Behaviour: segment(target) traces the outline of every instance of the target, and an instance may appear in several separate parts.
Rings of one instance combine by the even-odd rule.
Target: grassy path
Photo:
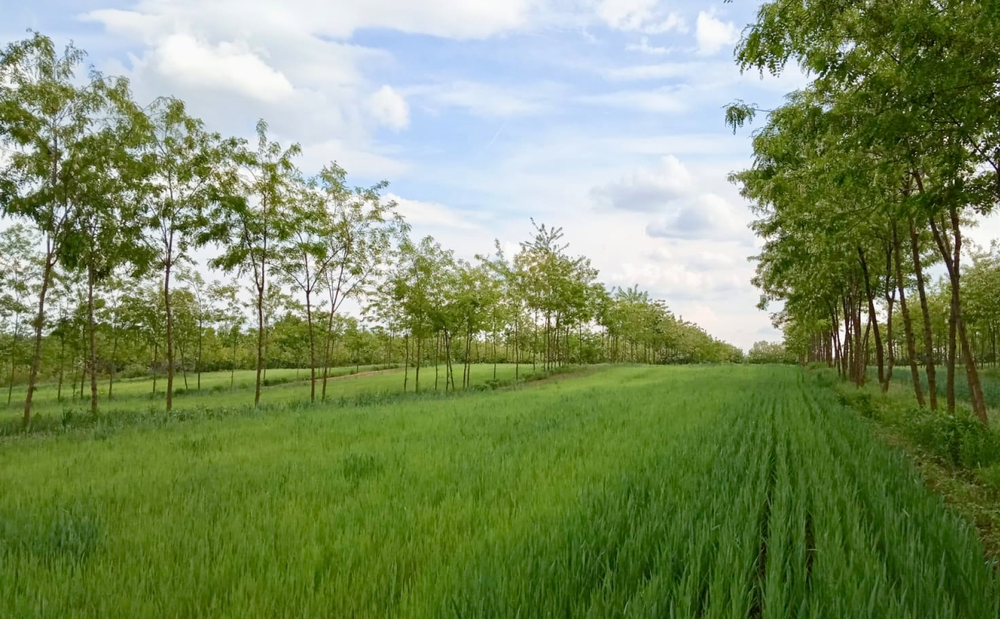
[[[973,531],[926,488],[902,454],[881,445],[858,419],[795,368],[737,367],[622,367],[520,390],[353,409],[300,409],[258,417],[206,420],[157,428],[128,428],[104,440],[57,435],[0,447],[0,616],[75,617],[443,617],[970,617],[996,617],[1000,611],[1000,590]]]

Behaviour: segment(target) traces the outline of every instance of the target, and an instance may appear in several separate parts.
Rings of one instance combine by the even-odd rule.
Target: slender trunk
[[[329,369],[331,358],[333,339],[334,310],[331,306],[331,311],[328,320],[328,327],[324,345],[324,354],[322,380],[321,398],[322,402],[326,400]]]
[[[409,354],[409,333],[404,338],[405,353],[404,368],[404,394],[407,390],[408,384]]]
[[[19,320],[19,316],[15,315],[15,330],[11,346],[10,363],[11,368],[10,371],[10,377],[8,389],[8,398],[7,403],[9,407],[12,400],[12,393],[15,374],[15,356],[17,341],[17,325]]]
[[[258,317],[258,328],[257,349],[256,372],[254,405],[258,407],[261,394],[263,363],[263,357],[265,330],[265,324],[263,307],[265,288],[262,277],[261,283],[258,287],[257,309]]]
[[[305,292],[306,296],[306,303],[307,323],[310,352],[310,398],[311,402],[315,402],[316,388],[316,362],[315,339],[312,313],[311,308],[311,290],[307,289]]]
[[[50,245],[50,249],[43,270],[41,288],[39,292],[38,309],[34,322],[35,332],[34,350],[31,367],[29,373],[28,382],[23,414],[23,422],[25,426],[30,425],[33,396],[40,367],[42,350],[43,332],[45,320],[45,301],[51,279],[55,258]]]
[[[463,388],[468,388],[471,384],[471,340],[472,342],[471,324],[467,329],[466,352],[466,370],[465,368],[466,381]]]
[[[954,413],[956,405],[955,379],[957,358],[956,353],[958,310],[955,302],[957,294],[957,279],[953,274],[953,265],[951,257],[951,248],[947,240],[943,235],[944,229],[944,221],[942,217],[942,226],[940,230],[934,218],[930,216],[929,223],[935,241],[944,259],[949,276],[952,292],[951,297],[948,330],[946,365],[946,393],[947,409],[949,413]]]
[[[434,389],[437,393],[439,386],[439,371],[440,349],[440,340],[441,338],[440,333],[435,333],[435,345],[434,360],[435,374]]]
[[[163,290],[165,306],[166,326],[167,381],[166,392],[166,409],[168,412],[172,410],[173,402],[174,360],[174,350],[173,317],[170,295],[170,281],[171,267],[170,256],[168,253],[164,271],[164,277]]]
[[[884,391],[888,384],[885,377],[885,363],[883,345],[876,313],[873,293],[866,258],[864,252],[859,245],[857,249],[862,269],[864,279],[865,291],[868,303],[869,317],[869,322],[873,329],[876,351],[876,356],[879,385]]]
[[[57,395],[57,401],[61,403],[62,401],[62,396],[61,394],[63,385],[64,375],[65,347],[66,339],[64,331],[60,338],[61,346],[60,346],[59,369]]]
[[[113,344],[111,358],[111,363],[109,380],[108,399],[109,403],[112,400],[114,380],[116,376],[116,365],[117,355],[118,333],[115,325],[112,326],[113,334]]]
[[[89,363],[91,390],[91,414],[95,417],[98,413],[98,391],[97,368],[96,335],[95,306],[94,308],[94,291],[96,276],[94,270],[91,266],[88,270],[88,312],[89,350]]]
[[[895,256],[895,266],[896,280],[899,297],[900,309],[903,318],[908,358],[911,372],[911,379],[918,404],[921,408],[926,405],[919,371],[913,327],[910,314],[906,300],[901,257],[901,245],[898,237],[896,221],[892,220],[893,247]]]
[[[896,290],[892,283],[893,276],[892,272],[893,258],[892,247],[887,242],[884,246],[886,253],[886,265],[885,296],[887,309],[886,332],[886,341],[887,363],[885,379],[882,390],[884,393],[888,391],[893,375],[896,357],[895,348],[895,343],[893,337],[893,309],[895,304]]]
[[[909,224],[910,229],[911,249],[915,276],[922,314],[924,339],[924,349],[928,389],[928,400],[931,410],[937,410],[937,395],[936,370],[934,356],[933,334],[929,306],[926,293],[920,252],[919,235],[914,221],[911,217]]]
[[[515,367],[515,380],[519,380],[519,364],[520,364],[518,339],[519,335],[519,317],[515,319],[514,338],[514,345]]]
[[[179,362],[182,372],[184,382],[184,386],[185,390],[189,389],[188,379],[188,375],[185,362],[186,354],[185,356],[183,346],[180,342],[178,344]]]
[[[417,339],[416,354],[415,383],[414,381],[415,389],[415,393],[419,393],[419,381],[421,365],[422,349],[422,343],[423,337],[418,335]]]
[[[199,316],[199,331],[198,350],[196,362],[197,384],[197,390],[201,391],[201,380],[203,357],[204,324],[203,316]]]
[[[155,366],[158,356],[158,342],[154,342],[153,357],[151,364],[151,370],[153,379],[152,392],[155,396],[156,391],[157,377]]]
[[[962,242],[958,209],[953,204],[949,209],[954,244],[950,244],[944,234],[944,226],[938,230],[932,217],[931,224],[933,233],[944,258],[951,283],[951,323],[949,329],[951,339],[956,331],[960,342],[973,411],[984,425],[988,425],[988,416],[973,351],[969,343],[961,305],[961,288],[960,283],[961,267],[960,263]],[[949,343],[949,368],[951,375],[949,379],[949,411],[953,410],[954,396],[954,366],[956,362],[956,343],[953,338]]]

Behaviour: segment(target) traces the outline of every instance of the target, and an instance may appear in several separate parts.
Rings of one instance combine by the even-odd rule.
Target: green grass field
[[[990,618],[1000,616],[1000,588],[974,531],[926,488],[902,453],[885,447],[815,379],[792,367],[614,367],[517,389],[359,407],[298,407],[257,416],[128,427],[98,440],[85,433],[28,436],[0,443],[0,617],[755,617]]]
[[[181,375],[176,376],[174,406],[179,412],[253,405],[255,371],[237,371],[233,380],[234,388],[230,390],[231,378],[229,371],[202,374],[202,390],[196,390],[196,376],[189,373],[187,390]],[[336,380],[328,381],[327,390],[328,399],[354,398],[366,394],[390,394],[403,392],[404,369],[400,368],[385,370],[379,366],[333,367],[328,374]],[[157,393],[152,393],[153,379],[124,380],[113,385],[113,400],[107,400],[108,383],[106,378],[99,382],[100,414],[113,416],[121,411],[164,410],[166,380],[161,376],[157,381]],[[268,385],[262,388],[262,403],[272,405],[309,402],[309,370],[274,369],[267,372]],[[71,386],[63,385],[63,402],[57,400],[58,390],[55,384],[42,384],[34,396],[34,414],[39,422],[62,418],[65,413],[89,414],[90,385],[87,381],[82,399],[73,399]],[[13,427],[23,414],[24,387],[15,388],[11,403],[6,405],[6,391],[2,391],[3,397],[0,416]],[[493,365],[472,365],[472,385],[478,385],[494,378]],[[421,390],[434,390],[435,369],[432,365],[421,369]],[[498,365],[496,372],[498,380],[514,378],[515,365]],[[408,390],[414,390],[415,370],[410,367]],[[439,368],[439,389],[444,391],[444,365]],[[520,374],[531,373],[531,364],[521,364]],[[461,381],[462,366],[455,365],[456,383]],[[323,386],[318,380],[317,395],[318,400]]]
[[[984,397],[987,407],[994,409],[1000,409],[1000,370],[991,367],[979,369],[980,379]],[[963,365],[956,368],[955,386],[956,400],[967,403],[971,401],[966,372]],[[897,366],[893,368],[893,381],[903,383],[912,395],[912,379],[910,367],[907,365],[903,367]],[[936,391],[943,406],[947,392],[946,377],[946,368],[942,365],[938,365],[936,376]],[[926,371],[925,366],[920,366],[921,382],[926,394],[927,386]],[[877,382],[877,371],[873,368],[869,370],[870,379]]]

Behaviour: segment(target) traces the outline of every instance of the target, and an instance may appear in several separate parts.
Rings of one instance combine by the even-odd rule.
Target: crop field
[[[196,388],[196,375],[189,375],[187,389],[180,373],[175,378],[174,410],[185,411],[253,406],[255,371],[242,370],[232,375],[228,372],[203,373],[201,391]],[[368,394],[390,394],[403,392],[404,372],[402,368],[386,369],[382,366],[350,366],[330,369],[328,375],[334,379],[327,383],[327,397],[332,400],[349,399]],[[111,401],[107,400],[108,384],[105,378],[99,385],[100,409],[102,414],[113,416],[122,411],[159,411],[164,409],[165,378],[158,377],[157,391],[153,393],[153,379],[122,381],[114,384]],[[59,420],[66,414],[89,415],[90,385],[87,381],[82,398],[74,399],[71,385],[64,384],[60,403],[56,384],[42,384],[34,397],[37,424]],[[262,403],[284,405],[310,401],[309,370],[277,369],[266,372],[268,385],[262,389]],[[16,427],[22,414],[24,389],[15,387],[10,405],[4,398],[0,414],[10,427]],[[494,365],[471,365],[471,385],[482,384],[494,378]],[[429,366],[421,369],[421,390],[433,390],[435,385],[435,367]],[[496,369],[497,380],[514,378],[516,366],[501,364]],[[438,368],[438,389],[444,391],[444,364]],[[414,390],[415,371],[410,367],[408,391]],[[531,364],[521,364],[520,375],[531,372]],[[461,381],[462,365],[454,367],[457,382]],[[317,380],[317,394],[319,400],[323,381]]]
[[[1000,371],[996,368],[979,368],[980,379],[986,404],[989,408],[994,409],[1000,408]],[[971,399],[964,365],[956,367],[955,384],[956,399],[960,402],[968,403]],[[893,367],[892,380],[903,385],[912,394],[912,380],[910,367],[907,365],[903,367]],[[941,402],[946,398],[946,371],[943,365],[937,367],[936,391]],[[920,370],[921,382],[926,393],[927,388],[926,369],[921,365]],[[869,369],[870,380],[878,382],[876,369]]]
[[[1000,616],[1000,587],[974,531],[928,490],[902,453],[881,445],[856,415],[837,404],[834,393],[797,368],[749,366],[639,367],[609,368],[517,389],[354,407],[298,407],[248,418],[204,419],[159,427],[135,426],[98,438],[86,433],[29,436],[0,443],[0,617],[713,617],[990,618]]]

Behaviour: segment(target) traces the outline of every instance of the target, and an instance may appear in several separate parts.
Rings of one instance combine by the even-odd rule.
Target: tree
[[[260,400],[266,330],[264,307],[269,268],[279,255],[281,247],[292,235],[289,223],[288,211],[291,198],[291,187],[297,172],[292,159],[302,152],[297,143],[286,149],[267,138],[267,124],[262,120],[257,123],[258,146],[255,152],[239,149],[235,158],[245,178],[230,178],[224,189],[218,193],[212,217],[213,223],[200,237],[202,242],[214,242],[222,248],[222,254],[211,261],[211,265],[229,272],[235,271],[250,275],[256,295],[256,306],[258,321],[256,377],[254,404],[258,405]]]
[[[296,190],[290,209],[290,224],[293,231],[290,240],[281,250],[278,259],[278,269],[283,279],[303,293],[305,300],[304,308],[306,316],[310,362],[310,400],[315,402],[317,360],[315,331],[313,318],[314,296],[327,280],[327,271],[333,261],[338,257],[338,253],[331,253],[329,240],[336,233],[330,212],[327,208],[327,194],[315,179],[307,183],[300,183]]]
[[[151,245],[156,248],[160,268],[163,275],[162,285],[165,308],[167,369],[166,410],[172,410],[175,362],[174,317],[171,302],[171,275],[175,266],[188,260],[190,251],[205,226],[204,213],[218,193],[219,175],[236,144],[232,141],[223,142],[219,134],[206,131],[202,122],[188,115],[183,102],[172,98],[161,98],[154,102],[149,113],[153,126],[150,150],[156,175],[151,196],[148,223]],[[200,352],[198,378],[200,388]]]
[[[396,205],[393,201],[383,202],[381,194],[389,185],[384,181],[368,188],[356,188],[352,191],[346,189],[346,171],[334,163],[324,168],[316,178],[316,188],[323,194],[329,218],[326,234],[326,263],[324,285],[329,296],[327,335],[324,348],[322,399],[326,399],[334,319],[347,299],[361,300],[371,291],[384,264],[392,259],[393,242],[404,237],[409,228],[396,211]]]
[[[0,315],[10,335],[9,344],[9,357],[10,369],[7,402],[11,402],[16,369],[21,360],[21,336],[25,318],[30,312],[30,299],[37,290],[41,259],[36,248],[38,240],[32,230],[22,224],[17,224],[0,232],[0,303]]]
[[[79,210],[87,203],[88,180],[93,180],[92,158],[98,114],[108,106],[108,83],[94,71],[82,85],[77,85],[76,72],[85,54],[70,44],[59,54],[51,38],[35,33],[30,38],[10,44],[0,55],[0,145],[11,154],[0,172],[0,208],[5,214],[23,218],[31,222],[44,239],[41,279],[34,323],[34,347],[24,407],[24,424],[30,424],[33,396],[41,364],[47,292],[52,284],[53,271],[62,255],[69,236],[77,230]],[[120,81],[111,87],[123,87]]]

